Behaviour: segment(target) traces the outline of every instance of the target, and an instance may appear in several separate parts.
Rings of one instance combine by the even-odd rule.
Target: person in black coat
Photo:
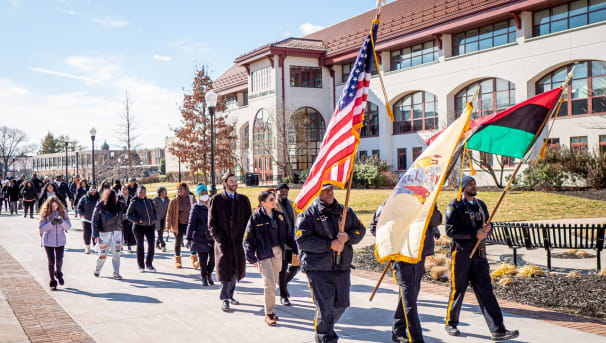
[[[57,190],[60,194],[63,199],[68,199],[73,202],[73,198],[69,190],[69,187],[66,181],[63,180],[63,176],[59,174],[56,178],[55,182],[58,187]]]
[[[81,197],[77,205],[76,212],[82,217],[83,236],[85,247],[85,253],[88,254],[90,253],[90,247],[92,235],[92,217],[96,206],[99,201],[100,197],[95,185],[93,185],[85,196]]]
[[[67,207],[67,203],[65,199],[58,190],[58,187],[56,183],[52,182],[47,182],[44,186],[41,192],[40,196],[38,200],[38,209],[42,208],[42,206],[46,200],[52,196],[52,195],[56,195],[63,204],[66,209]]]
[[[334,326],[349,305],[350,277],[351,262],[353,257],[353,245],[359,243],[364,237],[366,230],[350,207],[348,208],[344,228],[344,232],[340,232],[339,227],[343,212],[343,205],[339,204],[334,197],[333,186],[328,184],[323,186],[321,193],[315,201],[302,213],[297,217],[295,237],[300,253],[302,271],[307,274],[313,301],[316,306],[316,315],[315,336],[316,342],[336,342],[339,338],[334,330]],[[341,254],[340,260],[335,257],[337,253]]]
[[[128,191],[128,199],[129,201],[137,196],[137,193],[138,185],[136,181],[136,178],[132,177],[134,178],[131,178],[128,186],[127,185]]]
[[[75,205],[74,206],[78,207],[81,198],[87,194],[89,190],[89,188],[88,184],[86,180],[81,180],[79,183],[75,193],[74,200]],[[77,210],[76,213],[78,213]]]
[[[210,235],[208,228],[208,206],[209,198],[206,186],[199,185],[197,191],[199,198],[197,203],[193,206],[190,212],[186,233],[186,247],[191,250],[191,258],[195,269],[199,266],[201,275],[202,286],[214,285],[211,274],[214,268],[214,242]]]
[[[261,192],[258,198],[260,206],[255,211],[252,215],[248,223],[243,244],[245,249],[246,258],[249,263],[255,264],[260,271],[264,280],[265,307],[265,323],[270,326],[275,326],[278,319],[275,313],[275,293],[280,271],[282,268],[283,256],[287,245],[297,254],[297,247],[290,229],[282,213],[276,211],[276,197],[275,193],[266,190]]]
[[[425,261],[426,257],[434,254],[435,239],[440,237],[438,226],[442,221],[442,215],[438,209],[436,204],[425,233],[421,260],[415,264],[398,261],[394,261],[393,265],[394,275],[400,288],[398,303],[394,316],[394,320],[392,328],[392,341],[397,343],[402,342],[423,342],[423,336],[417,309],[417,301],[421,285],[421,281],[425,272]],[[385,201],[376,211],[370,225],[370,232],[376,237],[376,228],[380,215],[385,204]]]
[[[16,182],[15,180],[10,180],[8,187],[6,189],[6,196],[8,199],[9,203],[9,207],[11,215],[16,214],[14,215],[18,215],[18,204],[20,196],[20,192],[19,187]]]
[[[155,250],[155,224],[157,216],[155,207],[151,199],[146,198],[146,188],[140,185],[137,193],[137,197],[133,198],[128,207],[127,214],[128,220],[134,225],[133,230],[137,245],[136,249],[139,271],[142,272],[146,269],[151,272],[157,272],[152,263]],[[147,257],[144,265],[144,236],[147,241]]]
[[[122,236],[123,240],[123,245],[127,246],[128,252],[131,253],[133,252],[131,246],[136,246],[136,240],[132,228],[133,224],[129,221],[126,215],[126,211],[123,214]],[[124,208],[128,208],[130,201],[127,186],[123,186],[121,192],[118,196],[118,200],[123,204]]]
[[[23,199],[24,209],[24,217],[27,217],[28,209],[30,213],[30,218],[33,218],[34,205],[37,200],[37,193],[31,181],[26,181],[23,186],[21,191],[21,195]]]

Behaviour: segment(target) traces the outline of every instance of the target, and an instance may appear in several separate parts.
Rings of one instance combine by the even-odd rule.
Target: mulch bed
[[[593,200],[599,200],[606,201],[606,189],[597,189],[599,190],[591,189],[586,189],[582,190],[575,190],[553,191],[545,191],[551,193],[556,193],[561,195],[565,195],[583,198]]]

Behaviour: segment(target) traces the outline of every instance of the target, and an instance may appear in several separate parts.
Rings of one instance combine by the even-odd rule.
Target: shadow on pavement
[[[105,293],[95,293],[84,291],[74,288],[65,288],[58,290],[64,292],[92,297],[99,298],[104,298],[109,301],[135,302],[142,303],[162,303],[161,301],[155,298],[151,297],[131,294],[125,293],[109,292]]]
[[[181,289],[198,289],[202,286],[198,283],[194,283],[164,278],[161,278],[158,280],[129,279],[124,279],[124,281],[130,283],[133,287],[140,288],[148,288],[148,287],[164,289],[170,288]]]

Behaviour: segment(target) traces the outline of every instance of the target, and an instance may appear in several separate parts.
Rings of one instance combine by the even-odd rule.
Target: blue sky
[[[132,111],[138,122],[138,142],[144,147],[164,147],[164,139],[179,122],[178,106],[182,98],[183,88],[190,89],[195,65],[207,65],[214,79],[231,65],[235,57],[264,44],[292,36],[299,37],[323,27],[329,26],[373,8],[375,0],[241,1],[190,1],[0,0],[0,124],[20,128],[26,132],[30,141],[37,143],[46,132],[69,135],[88,145],[90,127],[96,126],[99,140],[105,140],[115,148],[119,148],[117,129],[125,92],[130,93]]]

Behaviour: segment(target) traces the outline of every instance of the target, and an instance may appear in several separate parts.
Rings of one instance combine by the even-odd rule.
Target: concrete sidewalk
[[[263,286],[260,274],[252,267],[248,268],[246,278],[237,286],[236,297],[242,304],[234,307],[232,313],[224,313],[220,311],[219,286],[201,288],[199,272],[190,267],[188,254],[184,254],[184,269],[178,270],[173,267],[172,250],[173,239],[169,242],[170,249],[165,253],[156,253],[155,263],[158,273],[138,273],[134,254],[123,253],[121,271],[124,281],[111,280],[111,261],[107,262],[99,279],[93,276],[96,256],[83,254],[82,232],[79,219],[72,219],[73,229],[69,234],[64,262],[65,286],[54,292],[48,290],[48,275],[45,256],[37,230],[37,220],[3,216],[0,219],[0,243],[16,261],[21,264],[60,306],[97,342],[265,342],[313,342],[314,305],[311,301],[305,275],[300,273],[290,285],[293,307],[277,306],[276,311],[281,320],[276,328],[267,327],[263,320]],[[367,301],[375,281],[352,276],[351,305],[337,326],[340,342],[391,342],[390,326],[397,299],[397,287],[385,282],[372,303]],[[443,329],[447,301],[446,297],[422,291],[419,300],[421,320],[427,342],[484,342],[489,340],[489,332],[477,306],[465,304],[461,316],[462,337],[448,337]],[[507,328],[520,330],[521,336],[514,342],[606,342],[606,338],[542,321],[504,313]],[[12,328],[18,331],[13,320]]]

